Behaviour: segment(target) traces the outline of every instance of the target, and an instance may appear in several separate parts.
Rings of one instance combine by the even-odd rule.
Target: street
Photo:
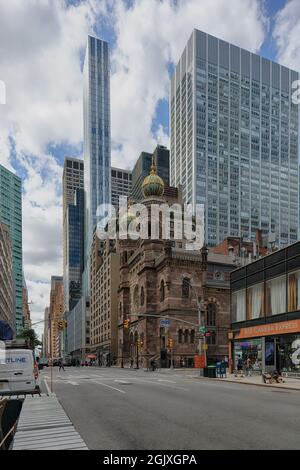
[[[101,450],[131,450],[176,449],[180,450],[247,449],[300,449],[300,393],[296,391],[279,390],[250,385],[244,385],[198,378],[196,370],[167,370],[155,372],[147,372],[143,370],[107,368],[80,367],[82,368],[68,368],[59,372],[57,367],[53,371],[53,390],[75,427],[90,449]],[[50,369],[44,369],[41,374],[43,391],[50,386]]]

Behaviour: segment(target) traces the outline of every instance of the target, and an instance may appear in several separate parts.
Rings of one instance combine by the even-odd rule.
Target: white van
[[[0,361],[0,395],[26,393],[33,393],[39,391],[39,385],[38,381],[39,375],[38,368],[33,351],[30,349],[6,349],[4,356]]]

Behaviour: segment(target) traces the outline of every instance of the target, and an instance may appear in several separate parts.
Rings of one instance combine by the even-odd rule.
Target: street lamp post
[[[124,349],[124,341],[122,341],[121,346],[121,368],[124,368],[124,351],[123,353]]]
[[[196,298],[198,310],[198,351],[200,356],[202,349],[202,340],[200,335],[201,331],[200,330],[202,326],[202,321],[201,316],[202,318],[203,304],[203,300],[198,297],[197,293],[194,288],[188,280],[188,284],[194,293]],[[205,334],[204,332],[203,339],[204,360],[205,368],[206,366],[207,360],[206,349],[206,345]],[[201,374],[201,367],[200,370],[200,376]]]

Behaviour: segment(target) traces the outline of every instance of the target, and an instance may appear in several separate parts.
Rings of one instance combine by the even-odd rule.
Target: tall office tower
[[[63,266],[64,288],[64,308],[66,312],[73,307],[73,297],[78,298],[78,292],[81,292],[81,275],[83,270],[84,230],[84,161],[74,158],[67,157],[64,162],[63,179]],[[73,291],[73,296],[69,291]]]
[[[43,352],[42,357],[46,358],[50,357],[50,308],[48,305],[45,309],[44,314],[44,324],[43,343]]]
[[[84,66],[84,176],[85,198],[86,213],[85,254],[85,263],[89,258],[89,254],[93,236],[93,231],[97,224],[97,209],[99,205],[111,202],[111,147],[110,114],[110,53],[108,43],[88,35],[88,40]]]
[[[13,256],[12,245],[8,226],[0,222],[0,323],[3,322],[7,327],[7,324],[13,334],[15,333],[15,292],[13,268]],[[2,338],[0,332],[0,338]]]
[[[66,264],[64,267],[64,310],[67,312],[74,308],[81,297],[82,291],[82,275],[84,268],[84,189],[78,189],[75,191],[73,204],[68,204],[66,215],[67,234],[66,253]]]
[[[292,82],[298,79],[298,73],[278,64],[199,31],[194,30],[182,55],[171,80],[170,112],[171,134],[171,185],[182,183],[184,202],[205,204],[205,239],[212,246],[229,236],[241,236],[247,239],[255,239],[256,229],[262,229],[264,235],[270,235],[277,239],[277,245],[282,246],[297,240],[298,218],[298,106],[292,103]]]
[[[60,358],[60,338],[59,321],[63,320],[64,295],[63,290],[63,278],[59,276],[52,276],[51,279],[50,304],[49,313],[49,339],[50,355],[54,358]],[[46,316],[46,310],[45,313]]]
[[[153,154],[142,152],[136,163],[132,172],[132,196],[134,200],[139,201],[143,199],[142,186],[145,176],[146,178],[149,174],[152,163],[152,157],[154,157],[154,161],[157,168],[157,173],[163,180],[166,186],[170,185],[169,184],[169,151],[165,146],[158,145],[155,150]]]
[[[25,277],[23,272],[23,325],[24,329],[30,329],[31,327],[31,321],[29,304],[28,299],[28,291],[26,282]]]
[[[124,196],[129,197],[131,193],[132,187],[132,173],[131,171],[115,168],[111,168],[111,201],[117,212],[119,205],[119,197]]]
[[[22,190],[21,179],[2,166],[0,164],[0,223],[4,223],[9,227],[10,237],[12,242],[13,258],[13,266],[16,296],[15,303],[15,313],[16,331],[17,333],[21,331],[23,326],[23,315],[22,311],[23,307],[22,291],[23,287],[22,268]]]

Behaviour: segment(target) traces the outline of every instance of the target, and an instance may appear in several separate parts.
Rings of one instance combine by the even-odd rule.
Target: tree
[[[41,345],[42,344],[39,340],[35,331],[36,330],[30,329],[24,329],[18,334],[17,338],[23,339],[27,341],[29,345],[32,350],[35,350],[36,347]]]

